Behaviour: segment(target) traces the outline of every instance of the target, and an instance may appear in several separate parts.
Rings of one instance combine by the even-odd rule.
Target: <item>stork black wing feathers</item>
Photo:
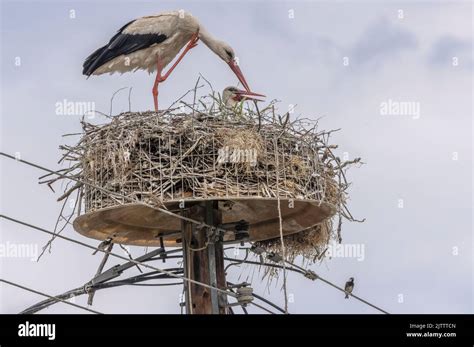
[[[89,76],[98,68],[104,64],[121,55],[128,54],[149,47],[154,44],[158,44],[167,39],[167,36],[163,34],[123,34],[123,30],[130,24],[134,22],[132,21],[123,26],[111,39],[108,44],[98,49],[89,56],[86,59],[83,65],[83,74]]]

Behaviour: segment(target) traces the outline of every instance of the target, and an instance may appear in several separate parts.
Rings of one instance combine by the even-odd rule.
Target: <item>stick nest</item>
[[[226,107],[218,97],[206,96],[190,105],[180,99],[181,107],[158,112],[125,112],[111,118],[108,123],[97,125],[82,120],[83,132],[77,145],[60,147],[65,152],[60,162],[70,162],[70,166],[61,172],[101,189],[78,183],[73,186],[68,185],[59,200],[65,199],[74,192],[78,193],[77,214],[133,202],[162,206],[163,202],[180,199],[250,197],[308,199],[330,203],[337,208],[338,228],[333,228],[333,220],[328,220],[310,229],[284,237],[287,258],[291,260],[300,255],[308,259],[319,259],[331,238],[341,239],[340,228],[342,217],[353,220],[346,206],[348,183],[345,176],[345,169],[351,164],[358,163],[359,159],[342,162],[333,152],[338,146],[327,144],[332,131],[318,131],[316,121],[303,118],[292,119],[288,113],[282,116],[276,113],[274,101],[260,111],[251,106],[244,110],[242,105],[232,108]],[[259,246],[269,251],[280,250],[280,239],[257,242]],[[50,185],[61,178],[43,180]]]

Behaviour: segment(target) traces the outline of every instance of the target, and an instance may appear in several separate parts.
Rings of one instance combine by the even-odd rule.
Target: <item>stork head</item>
[[[234,107],[238,103],[245,100],[251,100],[262,101],[257,97],[264,97],[263,95],[239,89],[233,86],[229,86],[224,89],[222,94],[222,98],[225,105],[229,107]]]
[[[247,91],[250,91],[250,88],[242,72],[239,67],[237,62],[235,53],[233,49],[230,45],[223,41],[215,39],[208,33],[205,29],[201,28],[200,35],[200,39],[217,55],[228,64],[231,69],[235,74],[241,83]]]
[[[230,45],[223,41],[216,41],[215,46],[214,52],[223,60],[224,60],[235,74],[241,83],[247,91],[250,91],[250,88],[238,64],[235,53],[233,49]]]
[[[199,36],[202,41],[217,55],[228,64],[246,90],[247,92],[251,92],[250,88],[238,64],[235,53],[233,49],[230,45],[223,41],[215,39],[206,29],[200,26],[199,32]]]
[[[350,277],[349,280],[350,282],[354,282],[354,278],[352,277]]]
[[[216,49],[215,53],[222,59],[227,63],[233,62],[235,59],[235,53],[233,49],[230,45],[223,41],[217,41],[216,44]]]

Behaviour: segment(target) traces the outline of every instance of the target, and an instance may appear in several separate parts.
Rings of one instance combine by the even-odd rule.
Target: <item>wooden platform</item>
[[[112,236],[115,243],[142,246],[160,246],[159,238],[162,237],[166,246],[181,246],[181,220],[148,206],[140,204],[128,204],[115,207],[107,208],[84,214],[76,218],[73,224],[76,231],[87,237],[99,240],[104,240]],[[277,199],[259,198],[252,197],[218,200],[219,210],[222,214],[222,223],[236,222],[243,219],[250,223],[249,233],[251,241],[257,241],[280,237]],[[293,209],[289,205],[290,201],[286,199],[280,199],[283,224],[283,231],[285,235],[296,233],[321,222],[335,214],[335,207],[329,204],[308,200],[293,200]],[[168,210],[179,214],[183,210],[179,208],[180,201],[169,201],[164,204]],[[184,201],[185,208],[189,208],[196,204],[206,200],[193,199]],[[224,236],[224,241],[232,241],[233,233],[229,233]]]

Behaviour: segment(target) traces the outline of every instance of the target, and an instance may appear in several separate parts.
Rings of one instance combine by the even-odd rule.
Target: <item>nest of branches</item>
[[[320,257],[331,238],[340,239],[341,218],[353,219],[346,206],[348,183],[345,176],[345,169],[351,164],[358,163],[359,159],[342,162],[333,152],[338,146],[327,144],[332,131],[318,131],[316,121],[300,118],[292,119],[288,113],[282,116],[276,113],[274,101],[260,111],[255,107],[226,107],[219,98],[206,96],[190,105],[181,100],[181,107],[158,112],[126,112],[113,117],[104,124],[97,125],[82,120],[83,133],[75,146],[60,146],[65,153],[59,162],[70,162],[69,168],[63,169],[61,174],[75,177],[79,182],[72,186],[67,186],[60,200],[65,199],[73,193],[78,194],[75,209],[78,214],[132,202],[161,206],[165,202],[173,200],[203,198],[231,199],[238,197],[278,198],[287,199],[305,199],[330,203],[335,206],[339,217],[338,227],[334,229],[332,219],[310,229],[283,238],[287,252],[286,257],[291,260],[300,255],[310,259]],[[270,251],[281,246],[279,239],[258,242],[260,246]],[[64,178],[44,179],[49,185]]]

